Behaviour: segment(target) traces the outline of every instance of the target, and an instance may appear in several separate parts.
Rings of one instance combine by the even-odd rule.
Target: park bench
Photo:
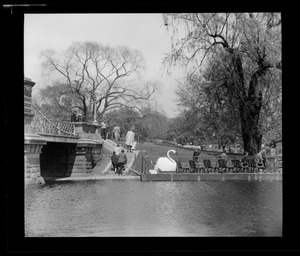
[[[213,167],[211,164],[211,160],[209,159],[203,159],[204,168],[205,172],[215,172],[216,168],[217,167]]]
[[[244,172],[244,167],[239,159],[233,159],[231,160],[233,167],[233,172],[237,173],[242,172]]]
[[[282,171],[282,156],[279,156],[276,160],[273,156],[271,157],[267,157],[267,162],[265,170],[265,172],[271,172],[269,173],[277,172],[281,173]]]
[[[244,168],[248,170],[251,173],[257,172],[258,171],[258,167],[254,157],[249,157],[245,158],[246,165],[245,163]]]
[[[264,163],[262,162],[258,162],[257,165],[257,170],[258,172],[262,172],[266,169]]]
[[[195,163],[196,167],[198,173],[203,172],[204,172],[204,167],[203,163],[197,162]]]
[[[275,171],[276,169],[275,158],[273,157],[269,157],[268,156],[267,161],[266,167],[264,171],[267,172],[271,173]]]
[[[190,172],[191,167],[190,166],[188,163],[180,162],[178,163],[179,171],[179,172],[183,172],[181,173],[186,172]]]
[[[233,166],[228,166],[225,159],[224,159],[218,158],[220,159],[217,159],[218,166],[215,168],[219,170],[217,171],[223,173],[225,171],[227,174],[228,170],[233,170]]]
[[[282,156],[279,156],[278,159],[277,168],[277,170],[280,174],[282,171]]]
[[[199,163],[194,160],[189,160],[189,164],[191,168],[191,172],[195,173],[196,172],[198,173],[203,172],[204,168],[204,167],[202,163]]]

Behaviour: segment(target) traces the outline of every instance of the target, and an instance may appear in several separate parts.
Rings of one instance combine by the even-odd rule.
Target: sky
[[[158,80],[161,85],[160,90],[156,97],[158,110],[162,111],[169,117],[174,117],[178,113],[177,110],[175,90],[178,84],[177,80],[181,80],[185,75],[180,67],[174,68],[170,75],[167,75],[166,71],[161,64],[165,56],[171,49],[171,33],[167,31],[164,25],[162,14],[150,14],[145,14],[25,14],[24,31],[24,75],[32,80],[37,84],[33,87],[33,91],[46,85],[41,74],[41,60],[40,55],[41,51],[47,49],[64,50],[74,42],[81,41],[93,41],[112,46],[125,45],[132,49],[136,49],[142,52],[145,58],[146,65],[146,69],[142,76],[147,80]]]

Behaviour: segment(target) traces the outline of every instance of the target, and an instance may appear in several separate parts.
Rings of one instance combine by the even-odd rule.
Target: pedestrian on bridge
[[[101,135],[102,139],[106,140],[107,130],[107,122],[104,120],[103,120],[100,125],[101,131]]]
[[[73,109],[71,117],[71,122],[78,122],[78,113],[75,109],[74,111]]]

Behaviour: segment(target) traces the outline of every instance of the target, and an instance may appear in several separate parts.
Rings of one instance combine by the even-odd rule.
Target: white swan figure
[[[169,156],[170,151],[171,152],[175,154],[177,152],[174,150],[169,150],[167,153],[167,157],[162,157],[158,158],[156,163],[154,167],[154,170],[150,170],[148,171],[152,174],[156,174],[160,172],[160,171],[165,172],[175,172],[176,170],[177,165],[176,161]]]

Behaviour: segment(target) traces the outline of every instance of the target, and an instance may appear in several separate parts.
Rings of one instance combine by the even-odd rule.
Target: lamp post
[[[96,117],[97,119],[96,112],[96,99],[97,101],[95,93],[92,94],[93,106],[93,124],[97,124],[96,125],[98,124]]]

